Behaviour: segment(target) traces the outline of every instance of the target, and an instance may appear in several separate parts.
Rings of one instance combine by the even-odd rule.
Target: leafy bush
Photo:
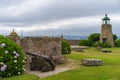
[[[113,46],[109,43],[107,42],[103,44],[103,47],[106,48],[111,48]]]
[[[120,47],[120,39],[116,40],[115,41],[115,47]]]
[[[5,37],[1,36],[0,37],[0,76],[3,77],[9,77],[10,76],[22,74],[24,72],[25,68],[24,67],[26,66],[24,66],[26,62],[25,59],[22,49],[16,44],[12,41]]]
[[[62,45],[61,43],[62,49],[62,54],[70,54],[71,52],[71,50],[69,42],[65,41],[67,40],[62,40]]]
[[[90,44],[88,45],[93,46],[94,46],[94,44],[95,42],[100,40],[100,33],[92,33],[94,34],[90,34],[88,37],[88,40]]]
[[[94,47],[102,47],[102,43],[100,41],[96,41],[94,44]]]
[[[117,39],[117,35],[115,34],[113,34],[113,37],[114,43]]]
[[[79,45],[80,46],[89,46],[88,40],[84,39],[85,40],[80,40]]]

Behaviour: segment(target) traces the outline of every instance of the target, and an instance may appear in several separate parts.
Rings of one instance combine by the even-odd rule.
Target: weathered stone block
[[[113,52],[110,50],[102,49],[102,52]]]
[[[98,66],[102,65],[102,60],[98,59],[82,59],[81,62],[82,65],[87,66]]]

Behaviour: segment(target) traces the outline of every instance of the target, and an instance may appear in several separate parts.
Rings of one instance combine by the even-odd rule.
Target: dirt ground
[[[67,62],[65,64],[57,65],[55,69],[55,70],[47,72],[36,71],[32,71],[28,70],[26,72],[30,74],[34,74],[40,77],[41,78],[47,77],[53,75],[58,74],[58,73],[70,70],[77,68],[79,65],[80,64],[76,65],[76,61],[70,60],[71,59],[67,60]]]

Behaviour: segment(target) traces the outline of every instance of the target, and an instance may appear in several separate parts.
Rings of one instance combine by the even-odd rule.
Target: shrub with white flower
[[[7,38],[0,35],[0,77],[7,77],[11,76],[18,75],[22,74],[25,70],[25,63],[26,63],[24,54],[22,50],[19,45],[18,45],[12,41]]]

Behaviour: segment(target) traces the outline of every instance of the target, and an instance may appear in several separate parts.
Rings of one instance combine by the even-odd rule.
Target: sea
[[[78,40],[87,39],[87,36],[80,36],[68,35],[64,35],[64,37],[63,35],[64,39],[69,40]]]

